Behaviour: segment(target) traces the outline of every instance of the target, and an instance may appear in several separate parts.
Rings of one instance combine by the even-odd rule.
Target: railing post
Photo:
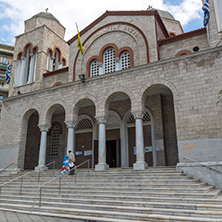
[[[55,168],[55,160],[53,163],[53,174],[54,176]]]
[[[23,177],[21,177],[21,182],[20,189],[20,193],[22,193],[22,187],[23,181]]]
[[[40,167],[39,169],[38,178],[38,182],[40,182]]]
[[[59,195],[61,192],[61,175],[59,178]]]
[[[1,196],[1,190],[2,186],[0,186],[0,198]]]
[[[88,161],[88,177],[89,175],[89,169],[90,161]]]
[[[40,187],[40,191],[38,192],[40,192],[39,197],[39,207],[41,207],[41,199],[42,191],[42,187]]]

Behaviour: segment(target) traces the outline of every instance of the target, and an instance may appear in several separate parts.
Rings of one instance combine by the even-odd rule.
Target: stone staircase
[[[43,188],[41,199],[41,206],[39,206],[39,194],[36,199],[37,190],[39,186],[54,177],[51,170],[43,172],[39,183],[37,182],[38,178],[38,174],[31,174],[23,179],[23,184],[22,193],[20,193],[20,181],[13,182],[1,189],[0,210],[5,210],[9,211],[47,216],[75,219],[79,221],[110,221],[108,222],[157,221],[188,221],[211,222],[222,221],[222,199],[221,190],[189,177],[172,167],[150,167],[144,171],[134,171],[131,169],[110,169],[105,172],[96,172],[90,169],[89,177],[86,169],[79,169],[76,173],[76,184],[75,181],[75,176],[63,175],[61,182],[61,193],[58,192],[59,181],[57,180],[52,182]],[[9,177],[0,177],[1,184],[8,180],[17,177],[13,175]],[[56,175],[60,175],[60,171],[56,171]]]

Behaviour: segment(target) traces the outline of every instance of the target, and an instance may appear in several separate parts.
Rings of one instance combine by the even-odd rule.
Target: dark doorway
[[[113,141],[107,141],[106,144],[106,156],[107,164],[108,164],[110,168],[116,167],[117,165],[117,160],[116,145],[116,140],[111,140]]]

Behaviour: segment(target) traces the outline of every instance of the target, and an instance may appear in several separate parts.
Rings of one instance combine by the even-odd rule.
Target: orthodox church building
[[[0,135],[0,169],[7,165],[12,161],[16,162],[18,169],[32,169],[42,167],[54,160],[57,168],[61,168],[63,159],[69,149],[74,151],[76,158],[76,165],[90,159],[91,167],[99,171],[114,167],[123,168],[131,167],[135,170],[143,170],[150,167],[167,166],[176,166],[182,168],[188,173],[198,170],[203,173],[197,165],[198,161],[220,168],[222,157],[222,106],[218,99],[218,94],[222,88],[221,82],[222,74],[222,19],[221,15],[222,7],[221,0],[209,0],[210,10],[210,19],[208,27],[184,33],[179,21],[175,20],[170,13],[150,7],[146,10],[138,11],[107,11],[84,29],[80,31],[81,40],[84,50],[82,55],[77,47],[78,35],[75,36],[67,42],[64,40],[65,28],[51,13],[42,12],[25,21],[25,32],[16,37],[13,62],[13,70],[14,78],[10,85],[9,97],[3,100],[0,124],[1,128]]]

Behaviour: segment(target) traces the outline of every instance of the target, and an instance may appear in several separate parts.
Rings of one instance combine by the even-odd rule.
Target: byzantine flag
[[[79,31],[76,23],[77,30],[78,36],[77,48],[78,47],[81,53],[82,55],[83,53],[83,49],[80,37]]]

